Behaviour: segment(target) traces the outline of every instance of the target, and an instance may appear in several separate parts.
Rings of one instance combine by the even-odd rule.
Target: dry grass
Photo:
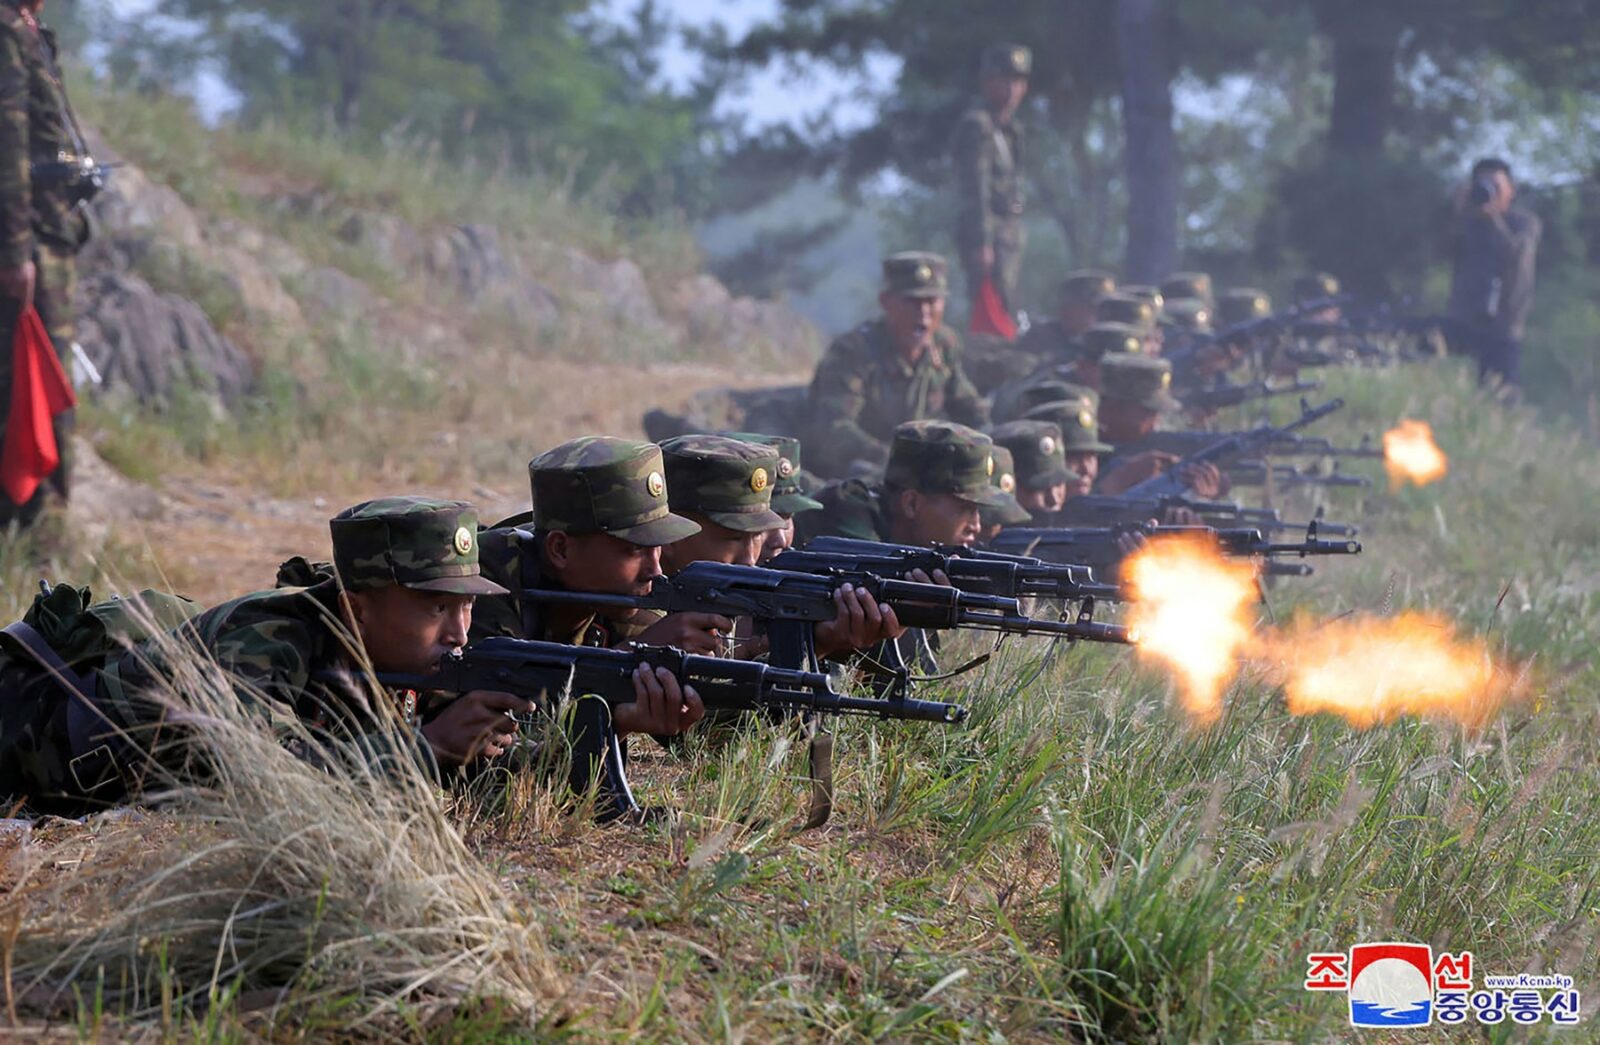
[[[164,743],[150,769],[160,814],[98,822],[68,844],[71,856],[30,843],[10,855],[12,885],[0,910],[0,925],[25,926],[6,949],[8,1000],[96,1024],[106,1015],[184,1033],[219,1019],[267,1027],[283,1021],[375,1037],[490,1011],[512,1025],[534,1026],[561,993],[540,932],[465,844],[428,774],[412,759],[409,735],[392,729],[337,747],[299,727],[275,733],[239,701],[225,671],[187,648],[170,644],[161,654],[171,668],[161,697],[170,720],[190,723],[183,740]],[[214,767],[202,783],[160,768],[190,760]],[[318,766],[289,752],[313,745],[325,753]]]

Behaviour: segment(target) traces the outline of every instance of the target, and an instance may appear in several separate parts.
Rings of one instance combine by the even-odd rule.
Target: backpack
[[[117,598],[94,603],[89,588],[62,584],[52,588],[41,581],[41,592],[21,620],[0,630],[0,797],[29,797],[30,807],[42,812],[77,812],[82,803],[60,801],[62,795],[86,790],[75,782],[69,711],[92,697],[97,673],[135,644],[178,627],[201,611],[200,604],[180,596],[147,590],[125,599]]]

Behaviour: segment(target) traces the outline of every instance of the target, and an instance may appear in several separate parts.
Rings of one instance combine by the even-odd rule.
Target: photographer
[[[1481,381],[1494,375],[1508,387],[1518,384],[1522,341],[1533,294],[1536,254],[1541,233],[1540,219],[1528,211],[1512,207],[1516,192],[1508,164],[1498,158],[1485,158],[1473,165],[1470,180],[1456,189],[1452,227],[1453,278],[1447,314],[1454,320],[1451,336],[1478,359]]]

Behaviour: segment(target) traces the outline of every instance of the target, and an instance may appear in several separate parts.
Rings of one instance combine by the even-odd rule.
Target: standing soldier
[[[0,440],[4,435],[10,407],[12,347],[19,317],[30,303],[35,306],[59,356],[69,353],[74,334],[71,305],[75,276],[74,256],[88,237],[88,223],[79,206],[99,186],[68,104],[58,65],[55,35],[36,20],[45,0],[0,0]],[[36,517],[46,498],[66,501],[70,466],[68,460],[72,412],[57,415],[54,425],[62,462],[27,505],[16,506],[0,494],[0,527],[15,519],[26,525]]]
[[[953,137],[952,150],[958,192],[956,241],[966,271],[968,296],[975,301],[985,278],[990,278],[1008,314],[1018,309],[1020,268],[1023,243],[1022,133],[1014,118],[1028,90],[1033,57],[1029,48],[1014,44],[998,44],[985,49],[981,63],[981,99],[961,118]]]

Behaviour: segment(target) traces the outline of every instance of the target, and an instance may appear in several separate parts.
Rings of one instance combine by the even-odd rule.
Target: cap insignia
[[[647,476],[646,483],[646,488],[649,495],[655,498],[659,498],[663,496],[665,492],[665,481],[663,475],[659,472],[653,471]]]
[[[1010,473],[1006,473],[1001,475],[998,482],[998,488],[1003,492],[1009,494],[1013,493],[1016,486],[1016,482],[1014,476]]]
[[[994,468],[995,468],[993,456],[991,455],[986,458],[986,475],[992,477],[994,473]]]
[[[466,556],[472,553],[473,547],[473,534],[467,527],[461,526],[455,531],[453,542],[454,549],[458,555]]]
[[[1169,370],[1161,373],[1161,385],[1162,389],[1166,389],[1170,388],[1172,381],[1172,376]]]
[[[1038,449],[1040,454],[1047,457],[1053,455],[1056,449],[1056,441],[1053,436],[1046,435],[1041,438],[1038,445]]]
[[[752,473],[749,482],[750,487],[753,491],[760,492],[766,489],[768,485],[769,479],[766,469],[758,467]]]
[[[933,281],[933,272],[932,267],[924,263],[917,266],[914,274],[914,278],[917,283],[929,283]]]
[[[787,479],[793,475],[794,471],[794,466],[790,459],[784,457],[779,459],[777,467],[777,475],[779,479]]]
[[[1093,412],[1087,409],[1083,409],[1078,415],[1078,421],[1081,427],[1088,429],[1094,427],[1095,419]]]

